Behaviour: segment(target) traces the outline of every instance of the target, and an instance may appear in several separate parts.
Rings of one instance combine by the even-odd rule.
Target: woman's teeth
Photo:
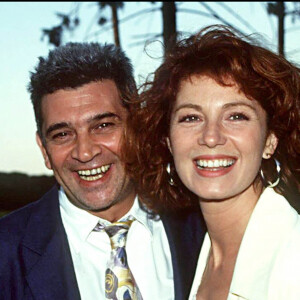
[[[213,168],[228,167],[234,164],[235,162],[235,160],[233,159],[216,159],[214,160],[198,160],[196,161],[197,167],[202,168]]]

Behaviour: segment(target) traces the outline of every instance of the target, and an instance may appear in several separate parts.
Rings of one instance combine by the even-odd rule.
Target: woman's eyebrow
[[[245,106],[249,108],[255,112],[257,112],[256,108],[252,105],[244,102],[229,102],[231,103],[227,103],[223,105],[224,110],[225,109],[233,107]]]
[[[237,101],[235,102],[230,102],[223,105],[222,108],[223,109],[231,108],[232,107],[245,106],[249,108],[255,112],[257,112],[256,108],[252,105],[245,102]],[[198,111],[202,111],[202,106],[197,104],[190,103],[186,103],[178,106],[174,111],[174,113],[175,113],[180,110],[185,108],[189,108],[194,109]]]
[[[175,110],[174,113],[175,113],[181,109],[186,108],[190,108],[200,111],[202,111],[202,106],[200,105],[190,103],[186,103],[186,104],[179,105]]]

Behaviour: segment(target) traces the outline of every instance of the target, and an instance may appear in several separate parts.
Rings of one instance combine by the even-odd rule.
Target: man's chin
[[[99,197],[95,196],[90,200],[85,197],[85,199],[84,200],[78,199],[70,199],[69,197],[70,202],[72,202],[75,206],[79,208],[87,211],[91,213],[103,212],[110,209],[111,207],[115,205],[117,201],[113,201],[113,200],[109,201],[108,202],[107,197],[105,201],[97,201],[96,203],[94,199],[100,199],[103,197]]]

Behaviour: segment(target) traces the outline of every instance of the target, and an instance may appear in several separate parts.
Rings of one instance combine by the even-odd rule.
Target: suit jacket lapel
[[[40,203],[35,208],[30,218],[26,232],[27,232],[23,242],[22,253],[24,260],[25,276],[32,292],[36,299],[52,299],[79,300],[80,296],[67,238],[60,215],[57,188],[54,188],[40,200]]]
[[[162,218],[169,241],[172,258],[174,278],[175,300],[184,300],[188,299],[189,294],[192,284],[197,264],[198,258],[203,241],[206,230],[206,227],[202,216],[198,208],[192,212],[188,211],[181,211],[180,214],[175,215],[163,215]]]

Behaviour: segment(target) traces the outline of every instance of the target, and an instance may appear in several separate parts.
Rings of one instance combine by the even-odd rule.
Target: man
[[[29,88],[34,109],[37,126],[36,139],[44,158],[46,167],[52,169],[58,184],[38,201],[0,220],[0,299],[7,300],[13,299],[62,300],[119,299],[106,294],[105,287],[107,283],[107,266],[112,254],[112,243],[105,228],[117,221],[122,221],[130,217],[132,224],[127,234],[126,253],[133,285],[137,286],[140,299],[186,299],[191,285],[203,234],[197,213],[174,218],[165,215],[160,218],[150,218],[138,200],[133,183],[126,173],[120,157],[121,139],[126,120],[130,117],[129,100],[137,95],[131,64],[122,51],[112,45],[101,45],[94,43],[69,43],[50,52],[47,58],[41,58],[31,77]]]

